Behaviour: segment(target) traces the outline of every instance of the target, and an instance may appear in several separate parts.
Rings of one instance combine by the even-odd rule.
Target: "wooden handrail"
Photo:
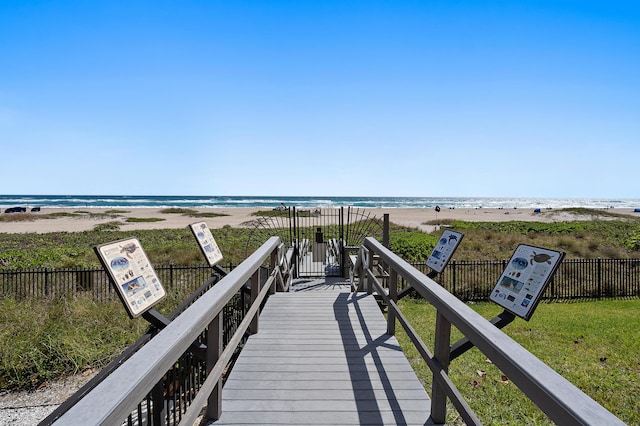
[[[280,244],[280,237],[272,237],[189,307],[135,354],[56,421],[55,425],[106,425],[121,424],[162,377],[205,329],[218,321],[224,307],[248,280],[258,284],[257,275],[266,259],[270,259]],[[223,369],[219,367],[227,357],[226,350],[233,351],[232,345],[238,346],[240,339],[236,336],[241,336],[254,318],[248,314],[224,352],[215,354],[217,363],[211,366],[211,373],[207,380],[209,387],[219,381]],[[274,270],[260,294],[255,290],[251,311],[257,319],[257,310],[275,278],[275,270],[279,269],[276,262]],[[199,400],[209,396],[205,393]]]
[[[445,388],[447,385],[441,376],[447,372],[450,350],[449,331],[452,324],[496,365],[533,402],[555,422],[564,425],[624,425],[623,422],[496,327],[438,284],[385,247],[374,238],[369,237],[365,239],[364,246],[372,253],[378,256],[390,269],[390,274],[401,276],[423,297],[437,309],[439,323],[436,331],[435,356],[427,352],[428,362],[434,374],[432,402],[432,420],[436,423],[445,423],[444,415],[446,411],[446,401],[434,395],[444,393],[450,398],[458,390]],[[390,305],[397,318],[401,314],[394,301],[390,300]],[[368,280],[377,284],[373,272],[367,271]],[[418,350],[425,356],[424,349],[417,345]],[[453,401],[457,408],[461,401]],[[385,294],[380,285],[378,292]],[[403,326],[405,321],[399,320]],[[418,336],[410,336],[412,340]],[[372,266],[367,264],[367,270]]]

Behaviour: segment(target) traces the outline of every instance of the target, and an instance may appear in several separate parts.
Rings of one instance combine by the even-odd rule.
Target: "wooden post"
[[[389,231],[389,215],[390,214],[386,213],[383,216],[383,236],[382,243],[384,247],[389,248],[390,248]]]
[[[256,301],[260,292],[260,267],[254,273],[251,278],[251,302],[250,306],[252,306]],[[259,324],[259,312],[256,313],[250,324],[249,329],[249,334],[255,334],[258,332]]]
[[[223,350],[223,315],[221,311],[209,325],[207,332],[207,354],[206,365],[207,373],[210,373],[216,363],[221,355]],[[222,414],[222,377],[213,389],[208,399],[207,412],[207,420],[218,420]]]
[[[436,318],[436,324],[434,348],[434,360],[441,366],[445,373],[448,373],[449,360],[450,354],[450,345],[451,323],[438,311]],[[446,416],[446,405],[447,399],[446,392],[434,377],[432,385],[432,393],[431,416],[432,421],[436,424],[445,424]]]
[[[279,268],[278,260],[278,250],[275,250],[271,253],[270,258],[270,267],[268,273],[269,276],[276,268]],[[275,294],[276,292],[276,281],[278,281],[274,279],[271,285],[269,292],[269,294]]]
[[[364,277],[363,277],[366,281],[366,286],[367,294],[370,295],[373,293],[373,284],[372,280],[368,278],[368,273],[365,271],[364,273]],[[365,270],[366,270],[370,270],[372,266],[372,261],[373,257],[371,251],[367,249],[365,249],[366,257],[366,265]]]
[[[390,273],[389,284],[389,299],[395,303],[397,303],[398,298],[397,293],[398,275],[396,269],[391,269]],[[389,305],[387,315],[387,334],[391,335],[395,334],[396,313],[394,309]]]

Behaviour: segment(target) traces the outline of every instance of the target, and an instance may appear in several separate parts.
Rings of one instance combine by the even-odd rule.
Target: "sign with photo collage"
[[[136,318],[166,297],[166,293],[138,239],[130,238],[96,246],[95,250],[104,268],[110,276],[117,293],[131,318]]]
[[[222,260],[223,256],[210,230],[205,222],[197,222],[189,225],[191,230],[195,237],[210,267],[213,266]]]
[[[513,314],[528,320],[530,319],[543,293],[564,257],[564,252],[556,251],[522,244],[517,247],[490,295],[489,299],[501,306]]]
[[[443,271],[460,243],[464,235],[461,233],[449,230],[445,230],[433,250],[426,263],[430,268],[439,273]]]

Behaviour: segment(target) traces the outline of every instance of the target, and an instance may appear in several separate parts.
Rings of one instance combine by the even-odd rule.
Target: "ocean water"
[[[114,196],[60,195],[0,195],[0,208],[19,206],[29,207],[84,208],[160,208],[171,207],[194,208],[276,207],[283,204],[303,208],[329,208],[347,206],[362,208],[433,208],[437,206],[444,208],[562,208],[573,207],[596,208],[640,208],[640,199],[590,199],[568,198],[494,198],[472,197],[339,197],[325,196],[321,197],[283,196]]]

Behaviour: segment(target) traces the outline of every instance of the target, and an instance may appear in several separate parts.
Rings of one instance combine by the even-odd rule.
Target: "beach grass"
[[[252,213],[253,216],[276,217],[288,217],[291,212],[287,209],[280,209],[276,208],[271,210],[259,210]],[[322,213],[320,209],[296,209],[296,217],[313,217],[318,216]]]
[[[16,301],[12,299],[0,299],[0,324],[11,324],[11,327],[0,327],[0,389],[32,389],[64,376],[75,374],[90,368],[99,368],[105,365],[146,331],[148,325],[142,320],[129,320],[119,301],[99,304],[83,297],[73,301],[62,298],[51,301],[43,300],[32,300]]]
[[[165,220],[167,219],[161,218],[154,218],[152,217],[148,218],[144,218],[130,217],[125,220],[125,222],[132,223],[145,223],[149,222],[149,223],[166,221]]]
[[[0,233],[0,269],[41,268],[101,268],[100,264],[93,250],[94,246],[126,238],[135,237],[139,239],[153,265],[167,265],[171,264],[188,266],[204,264],[204,260],[192,233],[187,229],[162,229],[125,231],[119,230],[123,223],[118,221],[97,224],[93,231],[77,232],[56,232],[44,234],[12,234]],[[224,255],[225,261],[237,264],[245,259],[250,229],[226,227],[215,229],[215,238]]]
[[[86,218],[88,217],[96,219],[109,218],[116,218],[120,213],[113,211],[107,211],[98,213],[87,211],[59,211],[61,212],[43,213],[33,213],[29,212],[23,213],[18,213],[4,214],[0,215],[0,221],[5,222],[20,222],[42,220],[62,218]]]
[[[550,222],[509,221],[505,222],[469,222],[457,220],[451,221],[448,228],[465,234],[465,240],[456,252],[456,258],[462,260],[485,260],[508,259],[512,251],[521,243],[563,251],[567,254],[567,258],[584,259],[607,258],[640,258],[640,220],[605,220]]]
[[[567,252],[567,258],[581,259],[610,258],[635,259],[640,258],[640,220],[578,221],[549,223],[539,222],[468,222],[455,220],[446,228],[465,233],[465,239],[456,252],[454,259],[462,261],[491,261],[508,259],[519,244],[523,243]],[[133,236],[140,239],[153,264],[193,265],[203,261],[189,229],[167,229],[120,231],[124,221],[115,220],[96,225],[92,231],[76,232],[55,232],[43,234],[28,233],[22,234],[0,233],[0,268],[7,269],[16,268],[101,267],[91,248],[95,245]],[[392,224],[390,238],[392,251],[409,261],[424,261],[429,255],[442,231],[436,231],[430,234]],[[264,241],[250,239],[251,229],[225,226],[214,230],[215,239],[224,254],[226,262],[238,264],[246,257],[250,240],[256,247]],[[146,221],[159,219],[139,218],[134,220]]]
[[[168,208],[160,210],[160,213],[167,214],[180,214],[186,216],[197,218],[205,218],[209,217],[210,218],[215,217],[228,216],[228,214],[211,212],[200,212],[194,209],[182,208]]]

